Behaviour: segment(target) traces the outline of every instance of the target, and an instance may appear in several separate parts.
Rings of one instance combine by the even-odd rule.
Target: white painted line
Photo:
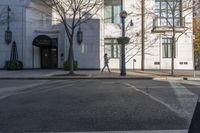
[[[179,83],[174,81],[169,81],[170,84],[174,90],[175,94],[179,97],[186,96],[190,96],[194,97],[196,95],[190,91],[185,87]]]
[[[24,90],[30,88],[31,88],[45,84],[45,83],[49,81],[41,81],[43,82],[31,84],[22,86],[10,87],[1,88],[0,91],[0,100],[1,100],[7,97],[18,93],[19,91]]]
[[[98,131],[84,132],[24,132],[27,133],[188,133],[188,130],[139,130],[137,131]]]
[[[176,81],[169,81],[169,82],[173,89],[174,93],[176,96],[176,98],[180,104],[178,110],[180,110],[181,114],[189,120],[191,120],[193,112],[194,112],[195,106],[198,98],[197,95],[196,95],[187,89],[187,88]]]
[[[37,91],[34,90],[22,92],[15,93],[18,94],[29,94],[33,95],[43,93],[52,91],[65,88],[66,87],[71,87],[75,84],[61,84],[61,81],[60,84],[59,85],[55,85],[54,83],[58,83],[60,82],[55,81],[57,82],[53,82],[52,84],[45,84],[45,86],[41,88],[36,90]],[[63,81],[62,83],[64,83]]]
[[[163,105],[170,110],[175,113],[180,116],[179,113],[180,115],[180,112],[172,107],[168,104],[163,101],[161,101],[161,100],[157,98],[142,90],[138,89],[134,86],[128,83],[123,83],[126,85],[141,93],[147,96],[153,100]]]

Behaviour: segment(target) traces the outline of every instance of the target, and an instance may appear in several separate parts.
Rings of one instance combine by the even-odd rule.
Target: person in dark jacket
[[[100,71],[103,72],[105,68],[106,66],[107,68],[110,73],[109,64],[109,59],[107,55],[107,53],[105,53],[104,56],[104,66],[102,70]]]

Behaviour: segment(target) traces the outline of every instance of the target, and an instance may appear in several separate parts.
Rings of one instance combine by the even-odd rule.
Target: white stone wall
[[[155,0],[145,0],[145,6],[147,10],[144,12],[146,13],[145,18],[145,69],[171,69],[171,59],[162,57],[162,42],[161,37],[171,34],[171,32],[163,34],[164,33],[152,33],[153,25],[153,20],[155,17],[154,11],[155,7]],[[141,1],[135,0],[124,0],[124,7],[126,11],[127,11],[129,15],[126,19],[126,27],[129,27],[129,30],[126,31],[126,36],[130,37],[132,41],[129,45],[126,46],[126,69],[141,69]],[[191,10],[187,10],[182,14],[185,18],[187,30],[181,36],[178,40],[176,47],[175,69],[193,69],[193,59],[192,48],[193,46],[191,37],[192,35],[192,14]],[[121,32],[120,25],[112,24],[104,24],[105,30],[104,38],[116,38],[121,36]],[[115,69],[120,67],[120,59],[110,59],[110,67]],[[131,19],[133,20],[134,26],[132,27],[128,26]],[[102,61],[101,67],[103,67],[103,63]],[[183,65],[179,63],[183,61]],[[156,64],[158,62],[161,64]],[[185,8],[185,5],[182,7]],[[178,38],[178,33],[177,36]]]
[[[85,23],[81,24],[81,30],[83,33],[83,40],[82,44],[78,44],[77,40],[76,35],[78,28],[76,29],[75,34],[73,47],[74,51],[74,59],[78,61],[78,67],[81,69],[99,69],[100,67],[100,42],[101,27],[100,20],[98,19],[94,19],[90,20]],[[67,41],[66,45],[67,49],[66,47],[65,57],[66,56],[65,60],[67,60],[68,55],[69,45],[68,41]],[[68,21],[70,21],[69,19]]]
[[[16,41],[18,49],[19,60],[23,61],[25,68],[40,68],[40,49],[36,47],[33,47],[32,42],[36,36],[43,34],[53,38],[58,38],[58,67],[62,68],[64,60],[67,60],[69,42],[68,44],[64,28],[60,23],[53,21],[46,12],[46,8],[38,4],[33,3],[28,0],[7,0],[1,0],[0,9],[6,8],[9,3],[11,10],[11,19],[10,28],[13,33],[13,40]],[[103,54],[104,56],[104,38],[116,38],[121,36],[121,25],[117,24],[104,24],[103,15],[104,17],[104,11],[100,10],[94,19],[82,25],[83,36],[83,43],[80,45],[77,44],[75,39],[74,49],[75,57],[79,64],[79,68],[94,69],[102,68],[104,64]],[[128,28],[126,35],[131,37],[131,43],[126,46],[126,65],[127,69],[141,69],[141,8],[140,1],[136,0],[125,0],[124,8],[129,14],[126,20],[126,25]],[[156,16],[152,13],[145,16],[145,69],[171,69],[171,59],[162,58],[162,51],[161,38],[164,34],[150,32],[153,28],[153,18]],[[176,48],[175,69],[193,69],[192,36],[192,14],[190,14],[185,17],[187,27],[190,27],[186,33],[182,34],[177,43]],[[7,27],[6,24],[0,24],[0,68],[3,68],[5,60],[9,60],[11,45],[6,45],[4,39],[4,33]],[[110,67],[116,69],[120,69],[120,59],[110,59]],[[146,7],[149,11],[154,12],[154,8],[155,0],[146,0]],[[135,25],[131,27],[129,21],[132,20]],[[189,13],[190,11],[183,12],[183,16]],[[64,59],[61,59],[61,53],[64,53]],[[155,62],[160,62],[160,65],[155,65]]]
[[[51,11],[46,9],[45,7],[37,3],[32,3],[32,1],[26,9],[26,38],[25,42],[26,42],[25,48],[26,50],[24,51],[26,56],[25,57],[24,64],[26,68],[40,68],[41,66],[41,61],[40,48],[37,47],[32,45],[33,40],[39,35],[46,35],[52,38],[57,38],[58,40],[58,45],[61,44],[62,38],[61,40],[59,29],[59,27],[54,27],[52,26]],[[58,60],[60,64],[60,57],[61,56],[58,56],[59,60]],[[60,52],[57,53],[60,54]],[[58,51],[60,50],[59,48]],[[58,66],[61,67],[60,65]]]
[[[10,55],[11,47],[12,43],[8,45],[5,42],[4,38],[5,34],[5,30],[7,30],[7,9],[8,5],[9,5],[11,9],[10,16],[10,29],[12,32],[12,41],[15,41],[17,45],[18,53],[19,60],[23,61],[23,51],[24,43],[23,39],[24,31],[24,5],[23,7],[24,1],[19,0],[14,2],[10,0],[3,0],[1,1],[0,10],[3,11],[3,21],[6,20],[5,23],[1,23],[0,28],[0,37],[1,35],[0,44],[0,68],[3,68],[5,64],[5,61],[10,59]]]

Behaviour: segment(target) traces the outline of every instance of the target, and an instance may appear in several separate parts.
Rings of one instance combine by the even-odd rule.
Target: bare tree
[[[166,5],[165,10],[167,7],[167,12],[161,12],[159,9],[159,15],[161,16],[158,16],[158,11],[156,14],[155,9],[156,8],[151,5],[147,4],[142,8],[142,4],[141,0],[138,0],[133,6],[133,8],[137,10],[136,11],[130,14],[134,17],[138,18],[137,20],[142,21],[142,20],[143,19],[139,20],[140,17],[141,18],[143,12],[144,17],[148,20],[147,18],[154,18],[153,27],[153,32],[156,33],[156,28],[161,28],[163,32],[157,32],[158,34],[166,36],[170,36],[172,37],[171,56],[172,60],[171,61],[171,75],[174,75],[174,64],[175,50],[175,46],[180,37],[187,32],[187,31],[192,29],[192,18],[190,15],[192,15],[193,9],[195,5],[193,4],[193,0],[168,0],[158,1],[161,2],[166,2],[162,5]],[[144,39],[148,38],[148,36],[149,30],[152,29],[151,24],[147,24],[147,22],[144,23],[146,23],[142,33],[140,30],[137,34],[137,41],[142,35],[140,34],[144,34],[143,40]],[[153,41],[150,37],[150,39],[144,40],[145,45],[144,46],[144,54],[149,54],[145,51],[149,48],[156,42],[158,38],[154,38]],[[137,51],[134,55],[139,54],[142,50],[140,44],[134,46],[134,48],[138,50]],[[190,20],[186,23],[185,17],[189,17],[187,16],[191,17],[191,20]],[[147,0],[146,0],[145,4],[151,1]],[[166,21],[165,22],[164,24],[161,20],[162,20]],[[160,22],[157,21],[160,20]],[[145,11],[140,11],[143,10]]]
[[[193,4],[193,0],[160,0],[156,1],[161,3],[160,4],[161,5],[166,7],[162,7],[163,10],[161,11],[161,9],[157,10],[154,8],[157,8],[152,6],[156,6],[154,5],[159,6],[159,4],[149,5],[145,4],[145,6],[146,7],[142,8],[141,3],[141,1],[138,1],[134,6],[135,10],[136,8],[138,12],[135,13],[135,16],[142,16],[142,14],[138,13],[143,11],[139,11],[143,9],[144,11],[145,18],[150,17],[150,18],[153,17],[154,19],[153,24],[153,28],[152,32],[156,33],[160,35],[169,36],[171,36],[172,40],[171,53],[171,59],[172,57],[171,64],[171,75],[174,75],[174,64],[175,50],[175,46],[180,37],[189,30],[193,29],[192,28],[192,17],[190,16],[188,15],[192,15],[194,5]],[[145,28],[144,26],[145,31],[149,31],[147,30],[151,27],[146,26],[149,24],[145,24]],[[190,17],[191,17],[191,20],[187,21],[187,24],[185,18],[189,16]],[[144,36],[148,38],[147,32],[143,32]],[[150,1],[150,0],[146,0],[146,3],[151,2]],[[145,46],[147,45],[145,41]],[[164,10],[168,10],[166,11],[162,11]],[[157,11],[159,12],[154,12]],[[158,33],[157,31],[158,28]]]
[[[171,31],[167,33],[172,37],[171,56],[171,74],[173,77],[174,73],[174,65],[175,51],[175,47],[177,42],[182,35],[187,31],[192,29],[192,20],[193,4],[193,0],[165,0],[161,2],[164,2],[166,5],[167,13],[165,12],[158,14],[161,16],[157,16],[156,14],[157,20],[155,21],[162,20],[166,22],[164,23],[166,24],[162,25],[162,21],[158,26],[162,27],[168,27],[165,30]],[[186,24],[186,20],[185,18],[189,16],[190,14],[191,16],[191,20],[189,20]],[[164,35],[167,35],[166,32],[167,31],[163,31]]]
[[[195,70],[200,70],[200,1],[198,0],[194,0],[194,11],[193,16],[194,16],[193,21],[193,25],[194,41],[194,58]]]
[[[134,32],[131,32],[132,29],[133,28],[127,25],[126,32],[127,30],[127,36],[129,36],[130,40],[129,44],[127,44],[127,48],[128,47],[126,51],[126,63],[127,63],[133,59],[136,55],[142,55],[141,38],[142,33],[140,28],[136,28],[139,30],[134,30]],[[148,52],[148,48],[149,49],[154,46],[156,42],[159,38],[157,37],[151,38],[153,37],[149,36],[151,33],[152,28],[151,23],[150,21],[149,24],[145,25],[144,30],[144,40],[145,38],[144,43],[145,41],[144,49],[145,55],[158,56],[152,53]],[[136,22],[136,21],[134,22],[139,24],[141,22]],[[141,16],[136,16],[139,17]]]
[[[58,16],[60,21],[64,26],[68,41],[69,41],[69,49],[68,60],[70,64],[70,69],[69,73],[70,75],[74,75],[74,55],[73,48],[75,32],[76,30],[81,24],[86,22],[91,19],[98,14],[103,5],[103,0],[41,0],[42,2],[43,3],[49,8]]]
[[[156,42],[159,38],[157,37],[152,38],[150,35],[152,30],[152,23],[151,21],[145,22],[143,29],[143,33],[142,30],[142,28],[137,28],[142,25],[141,24],[142,18],[141,20],[142,12],[142,2],[141,0],[137,0],[132,6],[132,9],[134,9],[134,11],[128,13],[128,18],[134,18],[134,24],[133,28],[130,24],[131,23],[127,23],[126,28],[126,33],[130,40],[129,44],[126,46],[128,47],[126,51],[126,63],[127,63],[133,59],[136,55],[141,55],[142,57],[142,54],[147,55],[156,56],[156,55],[149,52],[147,50],[154,46]],[[156,14],[152,11],[152,7],[150,6],[146,7],[145,5],[144,7],[144,12],[143,12],[145,19],[147,19],[148,20],[153,18],[152,15]],[[143,41],[144,45],[142,50],[141,43],[142,43],[141,40],[142,38],[144,39]],[[141,58],[141,65],[143,61],[144,63],[144,58]],[[142,36],[142,34],[144,34],[143,37]],[[143,70],[142,67],[141,69]],[[147,1],[146,3],[148,3]]]

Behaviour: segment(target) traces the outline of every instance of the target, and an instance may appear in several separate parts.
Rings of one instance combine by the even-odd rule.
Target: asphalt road
[[[0,133],[11,133],[34,132],[57,132],[92,131],[117,131],[140,130],[163,130],[184,129],[188,128],[193,114],[198,95],[200,94],[199,86],[198,82],[192,81],[186,81],[182,82],[170,81],[138,80],[0,80]]]

